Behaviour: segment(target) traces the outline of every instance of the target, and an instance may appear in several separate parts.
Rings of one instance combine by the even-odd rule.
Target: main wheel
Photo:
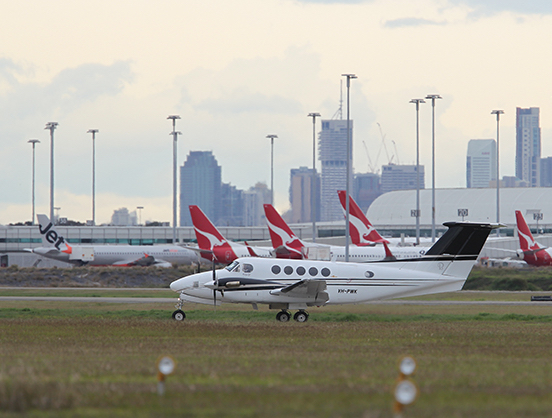
[[[183,321],[186,317],[185,313],[181,310],[180,309],[175,311],[174,311],[171,317],[177,321]]]
[[[287,322],[290,320],[291,316],[288,311],[280,311],[276,316],[277,321],[282,322]]]
[[[304,322],[305,322],[308,320],[309,314],[305,311],[299,311],[294,314],[294,320],[301,323]]]

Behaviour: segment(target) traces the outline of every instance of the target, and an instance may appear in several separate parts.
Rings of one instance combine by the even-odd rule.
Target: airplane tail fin
[[[288,225],[271,204],[264,204],[265,213],[270,235],[273,247],[276,251],[276,258],[303,258],[303,253],[305,246],[303,242],[298,238]]]
[[[463,257],[476,259],[479,255],[488,236],[492,230],[502,226],[495,224],[467,222],[447,222],[443,224],[449,228],[441,238],[426,252],[426,256],[451,256],[461,258]]]
[[[515,210],[516,219],[516,223],[517,229],[520,245],[521,250],[525,252],[526,251],[535,250],[540,248],[539,244],[535,241],[531,232],[521,212],[522,211]]]
[[[39,223],[39,231],[41,235],[42,242],[42,246],[45,247],[55,249],[62,252],[71,253],[73,249],[66,242],[63,236],[56,231],[53,224],[47,216],[43,214],[37,214],[37,218]]]
[[[215,245],[221,245],[227,241],[209,219],[197,205],[190,205],[189,208],[195,232],[198,245],[201,250],[207,250],[212,251]]]
[[[377,231],[369,221],[358,205],[350,195],[349,197],[349,213],[350,233],[352,244],[359,246],[364,246],[376,243],[388,242]],[[340,202],[345,214],[346,208],[346,191],[339,189],[338,194]]]

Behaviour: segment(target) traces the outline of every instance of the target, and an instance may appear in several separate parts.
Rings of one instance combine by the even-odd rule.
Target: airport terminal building
[[[520,210],[533,231],[538,230],[542,234],[552,234],[552,188],[501,188],[500,193],[500,222],[508,226],[501,230],[502,239],[491,246],[495,249],[483,248],[482,257],[509,257],[519,246],[515,233],[515,210]],[[464,220],[478,222],[496,222],[496,189],[488,188],[457,189],[436,189],[436,228],[438,237],[447,230],[443,222]],[[172,243],[172,227],[152,227],[136,226],[126,227],[104,226],[59,226],[55,228],[71,244],[113,244],[150,245]],[[415,219],[411,213],[416,207],[416,190],[402,190],[383,194],[374,201],[367,211],[368,218],[381,234],[388,237],[412,237],[416,236]],[[41,236],[37,226],[0,226],[0,255],[5,265],[31,266],[39,259],[37,255],[25,252],[26,248],[41,247]],[[220,231],[228,240],[253,242],[257,245],[271,245],[268,227],[219,227]],[[345,221],[317,222],[317,242],[344,246]],[[422,237],[431,237],[431,189],[422,189],[420,193],[420,206],[421,210],[420,227]],[[196,242],[193,227],[177,227],[177,240],[179,244],[192,245]],[[312,223],[290,224],[290,226],[299,237],[307,241],[312,238]],[[552,236],[542,235],[534,238],[544,245],[552,245]],[[40,257],[40,266],[51,266],[54,261]],[[505,248],[504,253],[496,248]]]

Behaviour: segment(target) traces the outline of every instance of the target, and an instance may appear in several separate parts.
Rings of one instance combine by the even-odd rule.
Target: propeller
[[[216,290],[218,286],[218,282],[215,267],[215,258],[213,253],[212,260],[212,271],[214,288],[213,289],[213,301],[215,309],[216,311]]]

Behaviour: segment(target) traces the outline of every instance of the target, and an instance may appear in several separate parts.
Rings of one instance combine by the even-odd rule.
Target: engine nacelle
[[[524,260],[525,256],[524,251],[520,249],[519,248],[516,252],[516,257],[521,260]]]

